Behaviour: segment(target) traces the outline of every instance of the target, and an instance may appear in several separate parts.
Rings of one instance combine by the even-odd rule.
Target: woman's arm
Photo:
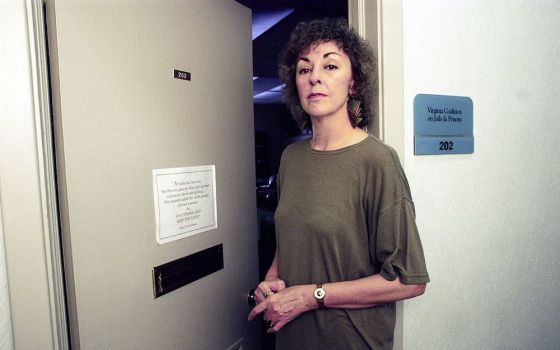
[[[399,278],[393,281],[389,281],[377,274],[356,280],[323,284],[326,294],[323,305],[328,308],[366,308],[386,303],[411,298],[423,294],[425,290],[425,284],[406,285],[401,282]],[[278,292],[264,300],[252,310],[249,316],[250,320],[262,313],[264,319],[272,321],[274,326],[269,328],[269,332],[276,332],[289,322],[305,312],[319,308],[318,304],[313,295],[316,285],[310,284],[290,287]]]
[[[279,269],[278,256],[278,252],[276,249],[275,254],[273,260],[270,267],[267,272],[265,279],[277,279],[279,276]]]
[[[363,308],[411,298],[418,296],[424,293],[427,284],[403,284],[398,277],[393,281],[388,281],[379,274],[375,274],[358,280],[330,283],[323,284],[326,294],[324,301],[325,307],[338,308]],[[311,285],[314,291],[315,286]]]

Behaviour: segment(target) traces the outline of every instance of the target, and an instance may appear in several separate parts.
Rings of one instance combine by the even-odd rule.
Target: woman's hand
[[[263,301],[272,294],[276,293],[285,289],[285,282],[277,277],[268,277],[259,284],[255,290],[254,297],[257,305]]]
[[[286,288],[274,293],[266,298],[256,306],[253,309],[249,315],[249,320],[253,320],[257,315],[262,314],[263,318],[269,325],[268,333],[278,332],[282,327],[305,312],[317,308],[317,304],[313,296],[314,285],[303,285]]]
[[[280,292],[286,288],[283,280],[278,277],[279,275],[278,253],[276,250],[274,258],[263,282],[260,283],[255,290],[254,295],[254,299],[257,305],[274,293]]]

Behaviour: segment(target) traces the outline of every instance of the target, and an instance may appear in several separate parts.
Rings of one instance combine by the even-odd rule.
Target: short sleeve
[[[376,259],[381,266],[380,274],[386,279],[391,281],[399,277],[402,283],[407,284],[421,284],[429,282],[429,277],[427,272],[423,250],[415,220],[414,206],[411,200],[403,197],[402,199],[383,209],[379,214],[377,222],[376,234],[375,255]]]

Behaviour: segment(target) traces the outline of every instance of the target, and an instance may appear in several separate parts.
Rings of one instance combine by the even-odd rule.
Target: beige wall
[[[404,125],[405,164],[417,210],[417,215],[432,281],[423,297],[405,302],[404,321],[404,349],[560,349],[560,301],[558,297],[560,286],[560,215],[560,157],[556,143],[560,129],[558,86],[560,79],[560,3],[555,0],[502,0],[490,1],[404,0],[403,4],[404,42]],[[469,96],[473,99],[475,150],[473,155],[413,156],[413,98],[418,93]]]
[[[0,205],[0,348],[8,350],[13,348],[13,339],[11,317],[10,304],[8,286],[4,240],[4,236],[2,224],[2,209]],[[1,195],[0,197],[0,203],[1,205]]]

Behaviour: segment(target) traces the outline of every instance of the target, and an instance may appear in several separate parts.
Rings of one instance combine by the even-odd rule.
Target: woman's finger
[[[257,302],[261,302],[265,299],[272,295],[276,292],[275,288],[272,286],[267,282],[261,282],[258,286],[255,295]]]
[[[258,305],[253,308],[249,314],[248,319],[250,321],[260,314],[266,311],[266,303],[259,303]]]
[[[286,288],[285,286],[285,282],[283,280],[279,279],[273,279],[275,280],[270,280],[264,281],[265,285],[263,287],[267,288],[273,291],[274,292],[278,292]]]
[[[255,292],[255,300],[258,302],[256,303],[260,303],[266,299],[265,292],[266,291],[268,291],[268,289],[263,290],[263,289],[260,288],[260,285],[257,290]]]
[[[267,333],[275,333],[282,329],[283,327],[287,322],[281,321],[280,321],[276,323],[273,323],[273,325],[267,329]]]

